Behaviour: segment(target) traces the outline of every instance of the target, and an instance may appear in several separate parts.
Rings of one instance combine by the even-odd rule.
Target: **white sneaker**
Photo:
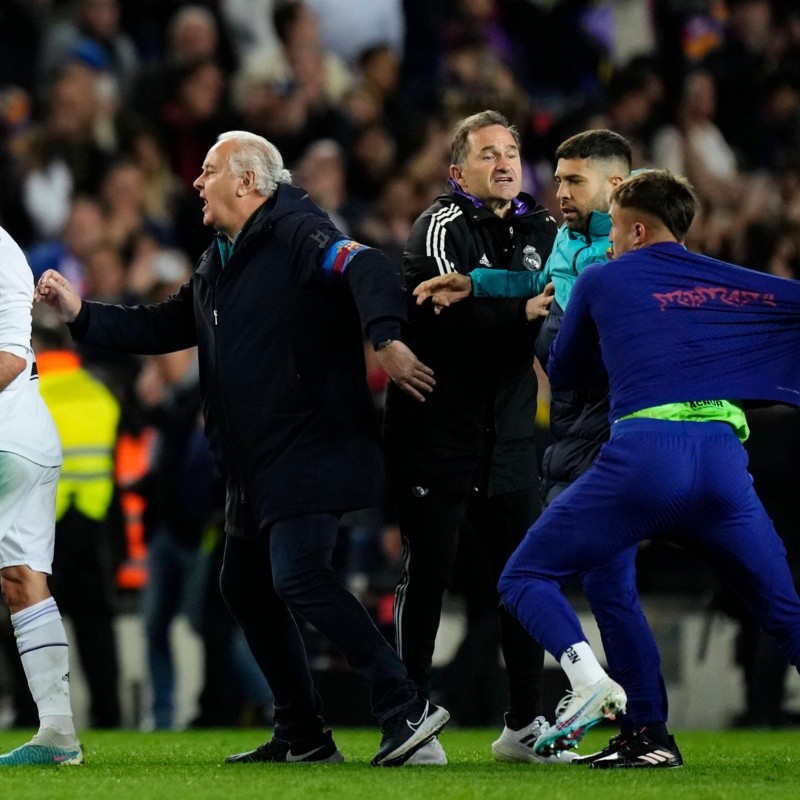
[[[537,740],[550,726],[543,716],[538,716],[528,725],[518,730],[513,730],[506,725],[499,739],[492,744],[492,753],[496,760],[506,762],[527,762],[565,764],[577,756],[573,753],[566,751],[561,751],[548,755],[537,754],[534,750],[534,746]]]
[[[422,765],[426,766],[439,765],[445,765],[448,763],[446,754],[438,738],[436,735],[418,750],[406,761],[406,765]]]
[[[622,687],[607,676],[596,683],[577,691],[570,691],[559,703],[555,722],[539,735],[534,744],[534,752],[543,755],[576,747],[587,731],[604,718],[615,719],[617,713],[625,713],[627,698]]]

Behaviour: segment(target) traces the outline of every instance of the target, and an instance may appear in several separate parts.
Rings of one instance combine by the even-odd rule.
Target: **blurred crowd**
[[[519,127],[526,166],[524,189],[554,211],[553,154],[558,142],[586,128],[611,128],[634,145],[634,167],[662,167],[687,176],[698,190],[703,209],[690,232],[690,248],[778,275],[800,279],[800,7],[792,0],[350,0],[0,0],[0,222],[24,248],[35,276],[52,267],[65,274],[87,299],[130,304],[162,300],[184,283],[212,234],[202,226],[201,204],[192,186],[207,151],[222,131],[246,128],[277,144],[298,185],[351,237],[385,251],[399,265],[413,221],[445,187],[454,120],[486,108],[498,109]],[[112,556],[104,561],[115,592],[109,615],[128,605],[144,615],[153,695],[151,725],[167,729],[188,721],[175,719],[169,625],[184,610],[205,644],[205,686],[196,724],[262,723],[269,715],[269,695],[218,595],[221,493],[201,435],[195,354],[122,358],[85,347],[78,352],[84,367],[108,387],[121,408],[115,467],[115,498],[104,525]],[[343,578],[358,592],[390,636],[400,540],[387,512],[377,509],[346,518],[339,563]],[[92,690],[93,724],[112,727],[121,723],[118,705],[93,696],[113,686],[114,663]],[[378,416],[386,379],[367,358]],[[337,659],[309,634],[309,646],[319,665]],[[782,535],[796,537],[797,515],[784,513]],[[484,595],[472,598],[475,619],[485,620]],[[15,720],[24,724],[31,709],[17,707]],[[669,583],[662,575],[651,576],[655,587]],[[41,330],[54,327],[40,315]],[[785,419],[774,435],[785,435]]]

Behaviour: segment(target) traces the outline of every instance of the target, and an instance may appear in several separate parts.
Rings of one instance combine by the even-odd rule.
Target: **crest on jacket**
[[[523,249],[523,263],[526,269],[530,271],[539,271],[542,267],[542,258],[534,246],[530,245],[526,245]]]

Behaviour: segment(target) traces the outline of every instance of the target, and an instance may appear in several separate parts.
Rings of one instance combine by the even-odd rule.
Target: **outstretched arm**
[[[34,300],[48,304],[63,322],[69,323],[73,340],[120,352],[147,354],[165,353],[188,348],[197,344],[197,340],[192,297],[193,285],[191,280],[169,299],[153,305],[124,306],[82,301],[72,285],[61,274],[48,269],[40,279],[35,289]]]
[[[413,293],[417,298],[417,305],[421,305],[430,298],[434,306],[434,313],[439,314],[441,310],[470,296],[473,292],[474,284],[472,278],[474,271],[469,275],[463,275],[459,273],[451,273],[424,281],[416,287]],[[525,306],[525,312],[526,318],[529,322],[547,315],[554,296],[554,284],[550,282],[544,286],[542,291],[529,299]],[[530,289],[534,287],[531,281],[527,280],[525,285]]]
[[[472,294],[472,280],[469,275],[452,272],[423,281],[413,290],[417,305],[422,305],[429,297],[434,305],[435,313],[440,313],[441,309],[466,298]]]
[[[511,299],[516,298],[530,298],[541,294],[546,288],[547,276],[545,272],[516,271],[476,268],[468,274],[451,273],[435,277],[422,282],[414,290],[418,306],[430,297],[438,314],[440,308],[447,307],[472,295],[476,297],[499,298]]]

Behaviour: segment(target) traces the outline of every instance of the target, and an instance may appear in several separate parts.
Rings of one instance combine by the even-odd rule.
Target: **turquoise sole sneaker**
[[[7,753],[0,756],[0,767],[7,766],[27,766],[32,765],[43,766],[71,766],[84,764],[84,755],[80,744],[66,748],[29,742]]]
[[[588,730],[605,718],[613,720],[617,714],[625,713],[627,700],[624,689],[610,677],[606,676],[596,683],[577,691],[570,691],[560,702],[554,724],[546,729],[534,742],[534,752],[540,755],[548,754],[576,747]]]

